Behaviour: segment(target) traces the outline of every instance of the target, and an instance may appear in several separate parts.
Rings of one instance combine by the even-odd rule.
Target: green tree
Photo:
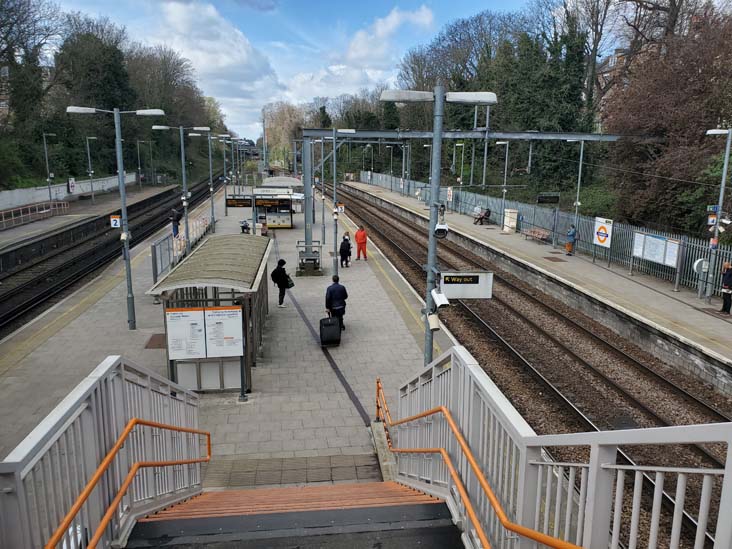
[[[328,114],[325,106],[321,106],[318,112],[318,116],[319,124],[320,128],[332,128],[332,121],[330,115]]]
[[[392,130],[396,129],[400,127],[400,121],[399,112],[394,102],[385,102],[383,105],[383,120],[382,124],[383,128],[388,130]]]

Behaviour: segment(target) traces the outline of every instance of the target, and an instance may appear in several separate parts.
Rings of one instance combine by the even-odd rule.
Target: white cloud
[[[155,22],[155,34],[146,34],[145,39],[155,35],[154,41],[168,45],[190,60],[197,72],[199,83],[205,94],[214,97],[219,101],[226,116],[228,126],[247,137],[257,138],[256,124],[262,106],[271,100],[272,96],[282,93],[284,89],[267,56],[253,46],[244,34],[221,15],[213,4],[197,2],[166,1],[161,3],[159,17]]]
[[[360,65],[372,67],[376,66],[380,67],[391,66],[394,61],[392,42],[392,38],[402,25],[409,24],[419,28],[428,29],[433,25],[433,12],[427,7],[423,5],[414,11],[403,11],[396,7],[385,17],[376,19],[369,28],[357,31],[348,48],[346,59],[351,65]]]
[[[432,12],[427,6],[423,5],[412,12],[394,8],[384,17],[375,19],[367,28],[358,30],[349,41],[344,55],[330,54],[330,64],[316,70],[300,71],[288,80],[286,98],[296,102],[310,101],[314,96],[326,96],[333,97],[346,93],[354,93],[365,87],[370,87],[383,82],[394,86],[396,79],[397,66],[401,54],[394,45],[394,39],[397,33],[407,25],[422,31],[431,28],[434,20]]]

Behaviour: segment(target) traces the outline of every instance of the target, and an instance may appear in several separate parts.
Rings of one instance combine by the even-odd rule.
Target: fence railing
[[[186,254],[186,245],[185,234],[182,223],[178,235],[174,237],[172,233],[162,237],[155,241],[151,245],[151,257],[153,273],[153,282],[156,283],[161,275],[165,274],[171,270]],[[203,215],[189,220],[189,230],[192,248],[210,231],[210,217]]]
[[[64,215],[68,210],[68,202],[43,202],[0,211],[0,230],[6,229],[56,215]]]
[[[732,246],[722,245],[712,251],[708,239],[663,231],[650,230],[630,224],[618,222],[613,223],[612,245],[609,249],[592,245],[595,218],[586,216],[579,216],[577,224],[578,241],[574,247],[577,252],[592,255],[598,261],[619,265],[629,269],[632,261],[634,271],[640,272],[690,288],[698,288],[707,282],[706,275],[699,276],[693,269],[694,262],[699,259],[707,260],[712,270],[710,280],[713,293],[719,295],[721,291],[721,266],[723,261],[732,261]],[[447,202],[447,187],[441,187],[439,200],[450,210],[471,216],[476,207],[491,210],[490,220],[495,223],[501,223],[501,208],[519,210],[519,229],[538,228],[549,232],[549,240],[555,245],[564,243],[571,224],[575,223],[575,214],[547,207],[510,200],[503,202],[501,198],[462,190],[458,187],[453,187],[453,201]],[[639,232],[680,240],[680,259],[678,271],[674,268],[650,261],[633,257],[633,234]],[[361,182],[369,183],[414,197],[425,202],[429,201],[430,189],[427,183],[411,180],[402,180],[398,177],[378,173],[360,172]]]
[[[681,518],[684,511],[698,519],[695,547],[704,547],[707,535],[715,538],[714,549],[732,547],[732,453],[732,423],[561,435],[537,436],[464,347],[453,347],[399,388],[398,418],[414,416],[438,406],[448,409],[503,509],[509,521],[551,536],[592,549],[605,549],[623,544],[629,547],[678,546],[681,533]],[[395,448],[445,448],[456,468],[493,547],[535,547],[503,528],[469,462],[442,415],[434,415],[395,427],[391,432]],[[446,500],[462,525],[468,525],[463,507],[445,466],[437,455],[425,453],[397,453],[397,479]],[[685,444],[719,444],[726,464],[725,470],[669,465],[663,451]],[[617,462],[618,447],[652,445],[662,464],[646,463],[642,466],[626,466]],[[674,508],[670,520],[662,523],[660,508],[664,487],[675,486]],[[561,448],[578,457],[569,462],[554,462],[549,456],[549,449]],[[649,475],[655,479],[655,489],[643,494],[643,477]],[[469,530],[467,540],[478,548],[476,536]]]
[[[198,396],[167,380],[118,356],[111,356],[96,367],[0,464],[0,547],[27,549],[43,547],[69,511],[105,456],[115,444],[132,418],[139,418],[157,423],[195,429],[198,425]],[[198,438],[178,436],[152,428],[136,428],[110,468],[106,471],[64,536],[64,548],[85,547],[120,488],[131,465],[145,457],[178,460],[201,456],[202,449]],[[141,514],[201,492],[200,464],[191,464],[177,467],[147,469],[136,477],[131,489],[124,497],[102,539],[102,547],[108,547],[112,541],[125,538]]]

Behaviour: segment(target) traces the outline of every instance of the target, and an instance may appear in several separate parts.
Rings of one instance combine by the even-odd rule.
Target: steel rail
[[[105,239],[105,242],[69,259],[47,271],[40,273],[31,279],[14,288],[9,300],[22,291],[31,291],[30,295],[19,303],[10,307],[4,307],[0,301],[0,329],[36,308],[45,301],[72,285],[80,278],[104,266],[118,256],[120,252],[117,239]],[[137,225],[138,235],[132,246],[134,247],[167,223],[154,215],[163,211],[180,198],[176,196],[165,200],[164,205],[154,205],[138,215],[135,219],[145,216],[146,219]],[[191,204],[193,205],[208,197],[208,178],[192,188]],[[64,273],[61,277],[48,284],[48,281],[55,273]],[[85,244],[94,239],[104,238],[104,235],[92,236],[83,240]],[[74,268],[79,262],[87,262],[75,270]],[[34,268],[43,262],[39,262],[28,268]],[[72,247],[65,249],[63,253],[71,251]],[[10,276],[21,275],[22,270]],[[42,286],[34,293],[32,292],[37,286]],[[97,253],[101,256],[89,259]],[[49,261],[57,255],[48,258]]]
[[[602,430],[576,406],[514,347],[502,337],[477,313],[462,300],[456,301],[467,311],[470,317],[489,333],[491,339],[496,341],[524,366],[539,382],[553,394],[555,398],[572,411],[573,415],[590,430],[599,432]],[[369,223],[371,230],[380,235],[384,240],[412,262],[419,271],[423,271],[422,263],[405,250],[375,224]],[[684,523],[687,528],[695,530],[698,524],[696,519],[684,509],[682,513]],[[663,505],[668,509],[673,509],[675,502],[674,498],[663,489]],[[637,465],[626,452],[618,447],[618,453],[621,460],[632,466]],[[646,485],[655,488],[655,481],[644,471],[643,476]],[[353,203],[358,199],[346,191],[342,194],[351,197],[344,200]],[[379,215],[368,212],[373,216],[388,224],[393,226],[392,221],[384,219]],[[709,532],[705,531],[705,538],[713,543],[714,538]],[[358,206],[368,211],[372,205],[365,206],[358,202]]]

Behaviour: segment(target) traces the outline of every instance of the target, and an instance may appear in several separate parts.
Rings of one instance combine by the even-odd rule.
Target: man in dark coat
[[[346,301],[348,298],[348,294],[345,287],[339,283],[339,275],[332,275],[333,284],[327,288],[326,295],[326,310],[333,316],[338,318],[340,327],[342,331],[345,330],[343,319],[346,309]]]
[[[278,304],[278,308],[286,308],[283,302],[286,292],[288,288],[289,278],[284,267],[286,262],[283,258],[278,261],[277,267],[271,272],[271,279],[279,289]]]
[[[344,235],[339,249],[340,261],[340,267],[349,267],[351,252],[351,246],[350,239],[348,234]]]

